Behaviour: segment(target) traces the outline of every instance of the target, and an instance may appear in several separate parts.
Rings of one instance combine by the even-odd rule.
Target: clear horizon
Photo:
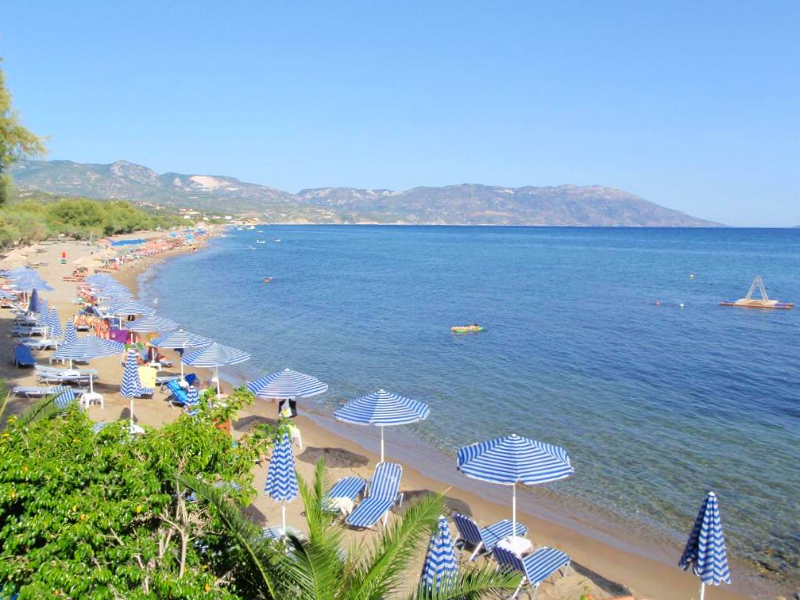
[[[446,6],[354,4],[283,6],[245,2],[232,7],[178,1],[165,5],[149,2],[127,6],[83,2],[81,9],[55,4],[5,6],[0,31],[0,50],[9,88],[26,127],[50,137],[48,158],[105,164],[122,159],[164,171],[229,176],[294,192],[302,188],[339,187],[404,189],[466,182],[510,186],[600,185],[620,188],[661,205],[731,226],[800,226],[800,184],[796,175],[800,144],[800,50],[794,42],[800,4],[786,1],[762,6],[680,2],[658,7],[623,1],[610,7],[588,3],[539,7],[519,2],[491,8],[474,2]]]

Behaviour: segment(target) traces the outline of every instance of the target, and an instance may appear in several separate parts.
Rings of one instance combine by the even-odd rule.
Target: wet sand
[[[574,600],[588,592],[598,599],[631,594],[640,598],[682,599],[698,597],[699,579],[676,568],[679,550],[646,543],[629,545],[623,537],[615,537],[604,531],[569,526],[555,519],[522,511],[517,518],[529,528],[528,536],[536,547],[549,546],[564,550],[574,559],[568,576],[541,585],[538,598]],[[328,416],[306,412],[301,404],[301,415],[295,421],[302,433],[303,448],[294,447],[299,476],[311,478],[317,458],[325,457],[330,482],[352,475],[369,478],[380,457],[355,441],[365,429],[332,423]],[[428,491],[444,493],[449,509],[471,515],[482,525],[510,516],[510,502],[503,504],[493,501],[498,495],[485,484],[464,478],[459,486],[426,476],[410,464],[426,469],[425,447],[421,445],[413,459],[403,463],[402,489],[406,502]],[[37,270],[56,290],[42,295],[58,310],[62,323],[79,308],[74,302],[77,284],[61,280],[73,270],[72,261],[89,251],[88,247],[74,242],[60,242],[49,246],[36,257],[49,264]],[[130,417],[131,401],[118,395],[123,368],[118,357],[95,360],[90,366],[99,370],[100,378],[94,388],[105,396],[105,407],[91,406],[89,416],[98,422]],[[153,398],[134,401],[134,419],[139,424],[157,427],[177,419],[181,410],[169,406],[163,393],[157,391]],[[259,494],[247,512],[261,525],[280,525],[281,506],[262,493],[267,473],[266,465],[254,465],[254,485]],[[260,423],[276,421],[277,409],[274,403],[257,400],[254,405],[243,410],[234,424],[234,437],[242,436]],[[755,597],[774,598],[773,588],[750,579],[742,586],[740,578],[735,592],[727,587],[709,589],[712,598],[727,600]],[[114,275],[135,292],[138,275],[156,263],[170,258],[168,253],[126,266]],[[36,384],[32,370],[17,369],[3,360],[0,375],[8,379],[9,386]],[[0,312],[0,352],[10,357],[13,341],[8,335],[13,319],[9,310]],[[303,529],[302,502],[298,499],[287,506],[287,524]],[[376,533],[350,531],[345,539],[352,544],[369,543]],[[15,398],[9,412],[22,411],[31,401]],[[414,586],[424,558],[420,553],[418,570],[409,574],[409,585]],[[62,251],[68,251],[68,265],[60,265],[57,260]],[[50,352],[36,354],[39,363],[48,364]],[[207,372],[192,368],[205,381],[211,375]],[[166,352],[176,365],[177,355]]]

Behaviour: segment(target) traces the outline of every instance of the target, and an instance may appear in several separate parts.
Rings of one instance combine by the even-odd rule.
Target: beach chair
[[[22,344],[14,345],[13,354],[14,352],[13,363],[18,367],[35,367],[36,363],[35,358],[34,358],[30,347]]]
[[[352,511],[352,507],[358,498],[363,492],[367,484],[366,480],[360,477],[347,477],[339,480],[325,495],[322,501],[323,509],[328,512],[341,512],[348,514]]]
[[[168,401],[171,407],[176,406],[182,408],[186,406],[188,398],[187,393],[180,385],[178,379],[167,382],[166,388],[170,394],[168,397]]]
[[[71,389],[75,395],[81,395],[88,392],[88,388],[66,388],[62,386],[51,386],[47,387],[33,386],[17,386],[12,389],[12,393],[17,396],[24,397],[28,399],[36,399],[57,393],[66,389]]]
[[[22,338],[18,341],[32,350],[37,350],[37,351],[54,349],[57,350],[60,342],[54,338]]]
[[[21,326],[14,326],[11,331],[11,335],[17,337],[28,337],[36,335],[45,335],[47,328],[43,326],[29,326],[23,325]]]
[[[359,528],[371,528],[382,520],[384,526],[386,525],[389,510],[396,504],[402,506],[403,495],[399,490],[400,482],[402,475],[402,466],[396,463],[382,462],[377,465],[372,479],[367,490],[367,497],[358,504],[354,511],[349,514],[345,521],[348,526]]]
[[[455,541],[455,545],[463,550],[468,546],[475,549],[468,559],[470,561],[485,553],[491,552],[502,539],[512,535],[513,525],[512,520],[504,519],[484,528],[480,528],[472,518],[458,513],[453,513],[453,520],[458,531],[458,535]],[[527,527],[517,522],[516,529],[516,535],[524,537],[527,533]]]
[[[36,365],[37,379],[49,385],[62,385],[73,384],[77,385],[84,384],[90,384],[92,379],[96,378],[96,375],[91,372],[86,372],[74,369],[72,370],[65,370],[43,369],[40,365]]]
[[[531,554],[521,557],[510,551],[500,547],[494,547],[493,556],[503,570],[520,572],[523,576],[521,582],[511,598],[515,599],[526,585],[531,587],[533,594],[531,600],[535,600],[540,584],[559,571],[563,577],[568,573],[571,561],[571,557],[565,553],[551,548],[542,548]]]

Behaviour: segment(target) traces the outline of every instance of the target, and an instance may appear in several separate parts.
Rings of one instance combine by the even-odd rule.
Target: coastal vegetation
[[[413,502],[371,544],[343,545],[343,527],[322,506],[326,488],[324,463],[318,462],[312,483],[299,482],[309,534],[304,540],[290,536],[281,542],[263,536],[260,527],[240,512],[256,495],[252,485],[252,461],[264,451],[262,438],[247,435],[236,443],[215,425],[252,401],[252,395],[241,388],[229,397],[223,415],[204,399],[196,416],[182,415],[172,424],[132,437],[126,419],[98,427],[74,404],[60,409],[50,397],[35,403],[22,415],[8,417],[0,438],[0,598],[19,592],[19,600],[53,597],[103,599],[123,598],[152,599],[240,598],[377,599],[403,591],[413,597],[477,599],[498,590],[516,587],[519,577],[498,573],[494,568],[464,569],[436,594],[407,584],[409,567],[419,559],[439,516],[445,509],[441,497],[432,494]]]
[[[15,195],[13,199],[0,207],[0,249],[20,244],[32,244],[55,236],[62,235],[76,239],[86,239],[145,230],[185,225],[192,223],[172,213],[149,213],[127,202],[114,200],[102,201],[84,198],[71,198],[42,193]]]

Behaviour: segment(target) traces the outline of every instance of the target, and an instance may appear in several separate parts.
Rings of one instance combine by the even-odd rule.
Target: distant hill
[[[271,222],[495,225],[624,226],[686,227],[718,225],[653,203],[619,189],[601,186],[509,187],[467,184],[438,187],[418,187],[403,191],[338,188],[305,189],[295,194],[225,176],[170,173],[159,174],[149,168],[123,161],[106,165],[77,163],[69,161],[21,161],[13,167],[12,174],[20,190],[41,190],[57,194],[103,198],[114,198],[153,203],[174,208],[194,208],[210,212],[256,216]]]

